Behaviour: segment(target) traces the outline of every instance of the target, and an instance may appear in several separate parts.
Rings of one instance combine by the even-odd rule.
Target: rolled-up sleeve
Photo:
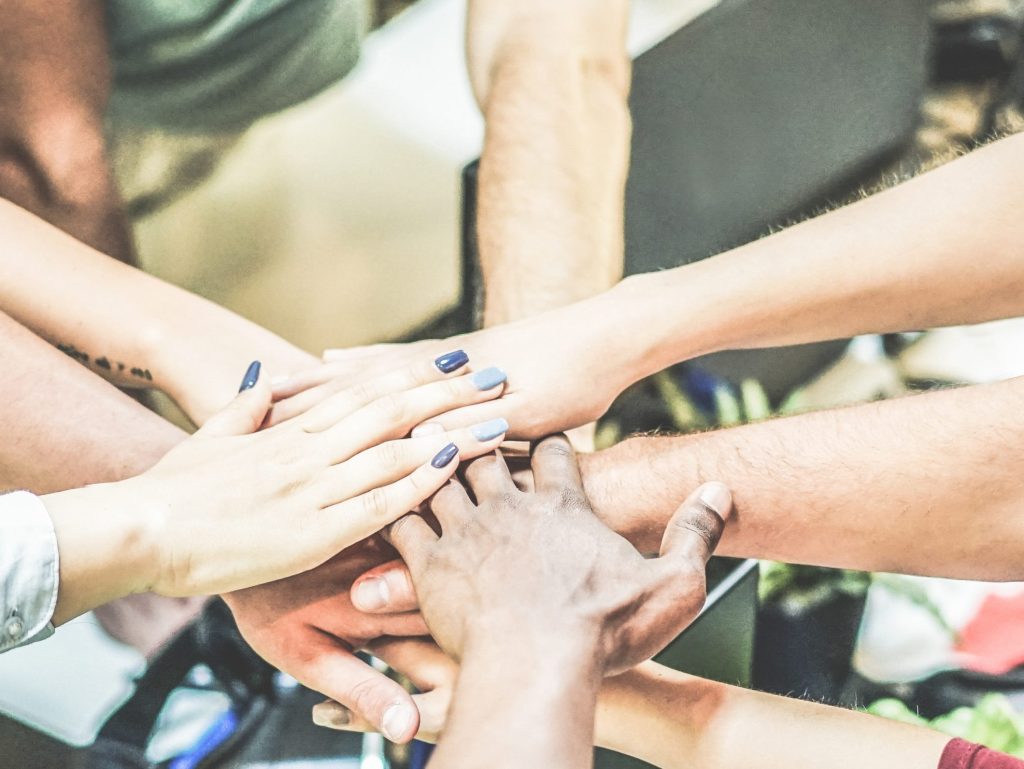
[[[0,496],[0,653],[49,637],[53,632],[52,619],[57,599],[59,576],[59,560],[56,537],[52,522],[40,499],[31,493],[19,491]]]

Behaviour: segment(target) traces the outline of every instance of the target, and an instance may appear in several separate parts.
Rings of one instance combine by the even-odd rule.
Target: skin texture
[[[837,769],[859,769],[865,765],[885,769],[934,769],[949,737],[933,731],[835,707],[756,692],[683,674],[649,661],[621,675],[604,680],[597,700],[594,744],[633,756],[662,769],[683,769],[697,765],[709,769],[820,769],[823,756],[829,756],[828,765]],[[417,738],[435,743],[443,733],[459,671],[457,664],[426,640],[385,641],[376,648],[378,654],[411,679],[422,692],[416,699],[423,717]],[[314,721],[329,728],[368,731],[368,724],[353,722],[344,708],[331,701],[314,707]]]
[[[476,1],[472,9],[469,61],[475,89],[490,121],[515,120],[515,131],[489,132],[485,149],[480,226],[488,280],[508,280],[487,293],[494,319],[536,311],[527,301],[533,295],[555,305],[604,289],[621,271],[621,199],[629,132],[624,98],[629,66],[622,51],[625,3],[571,4],[575,17],[564,14],[571,6],[536,3],[530,12],[509,17],[503,3]],[[79,248],[6,209],[0,211],[10,265],[0,264],[0,284],[8,289],[0,306],[44,338],[67,347],[82,362],[121,385],[140,385],[159,386],[199,425],[229,400],[239,370],[254,357],[263,361],[266,378],[299,370],[313,360],[276,337],[198,299],[142,279],[141,274],[101,268],[96,254]],[[22,0],[5,5],[3,63],[8,74],[0,94],[0,194],[107,254],[131,262],[133,250],[107,160],[102,118],[110,82],[102,2],[84,0],[41,12],[37,4]],[[110,449],[87,424],[71,422],[61,434],[81,467],[106,463]],[[31,434],[37,412],[7,410],[0,419],[17,434]],[[67,464],[42,469],[58,488],[131,475],[128,471],[70,481],[59,470]],[[543,138],[553,123],[563,127],[549,144],[531,136],[537,152],[524,145],[522,125],[537,125]],[[319,686],[341,697],[347,682],[361,685],[352,695],[373,690],[352,677],[337,676]],[[570,146],[572,169],[551,169],[549,159]],[[154,439],[140,426],[126,445],[146,445]],[[567,270],[548,273],[548,266],[564,251]],[[520,244],[505,250],[505,235],[516,235]],[[550,205],[571,207],[563,216],[550,211]],[[508,270],[511,259],[523,260],[524,269]],[[28,398],[33,394],[17,391],[4,400]],[[503,194],[515,199],[514,207],[500,205]],[[524,41],[535,63],[523,61]],[[536,23],[534,11],[546,14],[545,24]],[[286,668],[295,656],[291,651],[282,659]],[[536,227],[538,212],[546,218],[544,227]],[[111,370],[96,364],[97,359],[113,363]],[[29,466],[18,466],[17,473],[35,472]],[[537,274],[529,286],[519,278]]]
[[[0,312],[0,366],[4,373],[4,398],[0,400],[0,421],[4,426],[4,439],[0,444],[0,489],[7,491],[20,488],[43,494],[84,485],[118,480],[144,472],[186,436],[183,432],[93,375],[4,314]]]
[[[1024,522],[1019,514],[1024,500],[1024,482],[1015,459],[1024,447],[1024,379],[937,392],[834,411],[814,413],[704,434],[674,438],[634,438],[587,459],[584,483],[599,515],[643,551],[656,547],[658,531],[672,511],[673,495],[705,478],[721,478],[735,490],[736,516],[721,544],[721,553],[848,568],[987,580],[1020,580]]]
[[[429,460],[449,442],[470,456],[496,448],[502,436],[481,443],[468,432],[396,441],[424,416],[457,403],[499,396],[500,386],[481,392],[468,375],[447,378],[429,361],[417,369],[393,374],[376,384],[338,395],[297,419],[257,432],[271,403],[269,389],[258,386],[239,395],[236,400],[142,475],[127,481],[78,489],[42,497],[55,526],[60,553],[60,588],[54,622],[59,623],[117,597],[144,591],[174,596],[206,595],[278,580],[313,569],[342,550],[371,535],[434,493],[456,470],[458,457],[439,468]]]
[[[467,24],[467,58],[470,80],[487,125],[480,167],[477,232],[485,288],[484,325],[495,325],[531,315],[599,293],[615,283],[622,274],[624,189],[628,163],[630,123],[627,101],[631,68],[625,44],[629,5],[627,0],[564,0],[558,3],[537,0],[509,3],[498,0],[470,0]]]
[[[938,391],[905,398],[795,416],[711,432],[675,437],[634,437],[603,451],[580,457],[584,488],[598,517],[642,552],[655,552],[680,495],[708,479],[721,479],[733,490],[735,513],[718,549],[721,554],[854,569],[983,580],[1020,580],[1024,523],[1019,513],[1024,501],[1024,483],[1016,459],[1024,449],[1024,377],[999,383]],[[353,597],[357,605],[369,611],[408,611],[416,607],[416,594],[402,563],[381,565],[355,582]],[[364,604],[364,597],[381,594],[376,580],[387,582],[387,600]]]
[[[435,349],[462,347],[481,364],[500,357],[509,375],[507,414],[512,438],[533,438],[579,425],[598,417],[625,387],[676,362],[718,350],[794,344],[878,332],[892,332],[980,322],[1024,314],[1024,265],[1019,245],[1024,239],[1024,220],[1018,214],[1024,203],[1024,134],[1008,137],[894,188],[718,256],[671,270],[630,277],[602,295],[521,321],[408,350],[396,345],[333,353],[322,369],[306,371],[280,389],[280,397],[301,398],[304,407],[329,393],[333,376],[350,385],[353,370],[371,371]],[[486,418],[493,406],[477,406],[448,414],[438,421],[447,428]]]
[[[0,257],[0,306],[14,318],[99,375],[120,386],[161,389],[174,399],[195,423],[200,424],[227,403],[238,386],[239,374],[252,359],[261,359],[268,379],[313,365],[315,359],[269,331],[213,303],[103,255],[10,203],[0,201],[0,226],[5,236],[5,247]]]
[[[600,681],[605,673],[626,669],[655,653],[698,614],[704,599],[704,569],[729,514],[730,496],[722,484],[708,484],[694,492],[679,508],[665,532],[661,557],[647,561],[594,517],[583,491],[575,456],[566,436],[553,436],[537,445],[531,462],[537,490],[526,494],[516,488],[501,455],[481,458],[467,467],[467,488],[452,481],[433,498],[430,508],[440,527],[440,536],[419,515],[409,514],[392,525],[388,536],[410,568],[429,631],[449,654],[463,662],[449,724],[431,763],[431,767],[538,766],[548,762],[567,767],[590,766],[595,700]],[[500,696],[515,684],[516,699]]]
[[[4,439],[0,444],[0,490],[27,489],[41,495],[95,483],[115,481],[143,473],[183,439],[186,434],[94,375],[0,312],[0,367],[4,371],[5,397],[0,400],[0,421],[4,426]],[[195,615],[203,601],[192,599],[172,599],[147,594],[136,595],[99,608],[95,615],[112,636],[149,655]]]

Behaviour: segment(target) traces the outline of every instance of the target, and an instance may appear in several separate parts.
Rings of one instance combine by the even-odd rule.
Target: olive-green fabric
[[[108,30],[114,81],[109,110],[113,123],[193,132],[240,131],[259,118],[305,101],[342,78],[355,65],[369,16],[366,0],[107,0]]]

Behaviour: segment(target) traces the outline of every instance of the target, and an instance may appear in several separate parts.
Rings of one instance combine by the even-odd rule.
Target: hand
[[[364,570],[395,557],[395,552],[376,536],[344,551],[314,570],[283,580],[225,595],[243,635],[253,648],[271,664],[293,676],[306,686],[342,703],[365,724],[396,742],[405,742],[412,738],[418,729],[419,715],[411,697],[402,687],[356,657],[353,652],[382,636],[421,635],[427,631],[419,614],[367,615],[355,609],[347,596],[353,579]]]
[[[430,360],[330,397],[298,419],[254,433],[266,414],[270,390],[258,387],[239,396],[234,403],[140,477],[113,486],[126,498],[122,506],[143,510],[155,551],[148,583],[139,587],[169,596],[224,592],[288,576],[321,564],[341,549],[372,534],[427,498],[454,472],[460,452],[470,457],[498,446],[506,426],[501,422],[483,425],[478,428],[398,441],[413,426],[439,411],[499,396],[501,383],[481,391],[471,376],[446,377]]]
[[[600,417],[622,391],[647,373],[633,357],[635,347],[627,329],[620,327],[610,293],[508,325],[494,327],[446,340],[325,351],[323,366],[305,371],[275,387],[275,418],[286,418],[304,411],[330,394],[380,370],[397,366],[411,357],[441,354],[463,348],[473,360],[487,365],[499,359],[508,374],[508,384],[501,405],[501,414],[510,422],[510,438],[534,438],[584,425]],[[497,416],[495,406],[476,405],[453,411],[436,419],[447,428],[465,426]]]
[[[720,483],[703,484],[674,514],[665,532],[659,559],[646,560],[624,539],[605,527],[594,515],[585,496],[574,453],[564,436],[553,436],[536,445],[532,466],[537,491],[528,495],[517,489],[500,454],[473,461],[466,470],[467,482],[477,501],[474,505],[462,484],[450,482],[434,496],[431,508],[442,529],[439,537],[420,516],[408,514],[391,525],[388,536],[410,569],[421,611],[437,643],[458,661],[468,644],[518,640],[528,647],[553,634],[593,644],[602,670],[607,674],[623,671],[656,654],[698,615],[706,598],[705,565],[719,539],[732,503],[728,490]]]

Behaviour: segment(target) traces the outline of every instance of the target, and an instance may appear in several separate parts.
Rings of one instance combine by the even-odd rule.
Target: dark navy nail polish
[[[473,374],[472,379],[473,384],[478,390],[483,391],[489,390],[503,383],[507,380],[507,373],[498,367],[489,367]]]
[[[431,461],[431,465],[435,468],[440,469],[446,467],[454,458],[458,453],[458,448],[454,443],[450,443],[439,451]]]
[[[240,393],[254,387],[257,383],[259,378],[261,366],[260,361],[253,361],[249,366],[244,376],[238,392]]]
[[[459,369],[467,364],[469,360],[468,355],[463,350],[459,349],[440,356],[434,361],[436,367],[443,373],[450,373]]]

